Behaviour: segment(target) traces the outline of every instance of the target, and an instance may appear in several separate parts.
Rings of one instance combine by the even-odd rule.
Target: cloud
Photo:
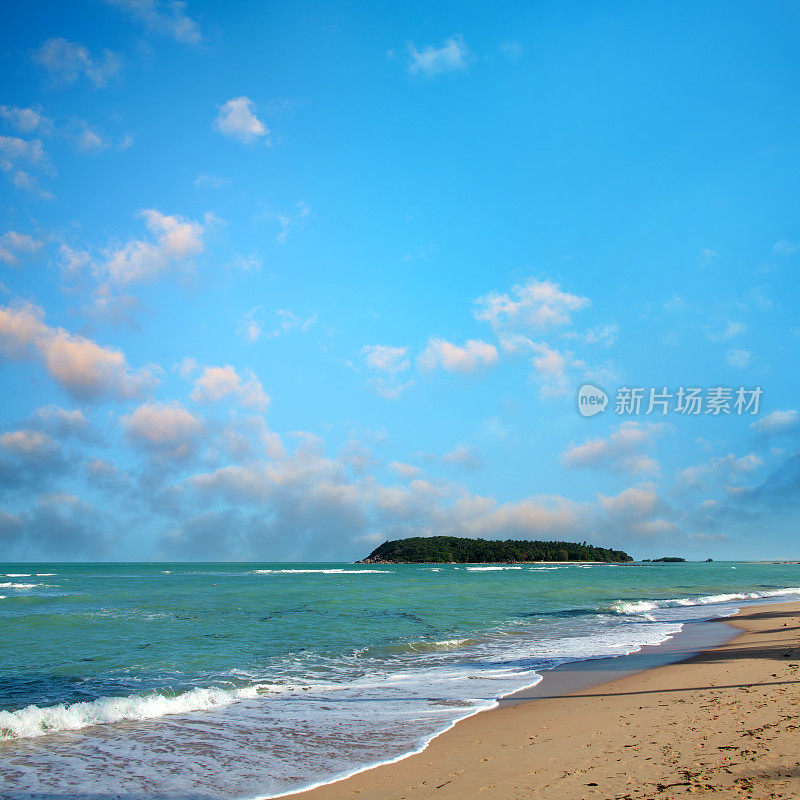
[[[498,351],[494,345],[478,340],[467,340],[463,346],[456,345],[441,338],[431,337],[424,351],[419,355],[417,362],[420,368],[426,370],[432,370],[438,367],[450,372],[470,373],[482,368],[493,366],[499,361]]]
[[[23,305],[0,307],[0,358],[11,360],[35,360],[41,363],[53,379],[73,397],[84,400],[96,400],[109,397],[120,398],[136,397],[157,382],[151,367],[134,371],[130,369],[122,352],[116,349],[101,346],[89,339],[45,324],[43,309],[29,303]]]
[[[739,368],[745,368],[752,362],[752,354],[748,351],[737,349],[727,351],[726,359],[730,365]]]
[[[711,458],[708,463],[700,465],[687,467],[679,472],[676,479],[676,485],[679,490],[683,491],[699,489],[708,489],[707,480],[712,479],[721,484],[728,484],[746,480],[757,470],[764,465],[763,459],[755,453],[751,453],[738,457],[731,452],[723,456]],[[726,490],[733,488],[727,485]]]
[[[104,0],[107,4],[120,9],[129,13],[142,22],[149,31],[168,36],[182,43],[196,45],[202,43],[202,36],[199,24],[186,13],[187,3],[180,0]]]
[[[40,431],[23,429],[0,434],[0,448],[4,451],[26,460],[37,460],[43,457],[49,458],[57,448],[55,441],[48,435]]]
[[[457,466],[465,470],[471,471],[479,469],[483,466],[483,462],[478,454],[469,445],[460,445],[442,456],[443,463]]]
[[[32,133],[37,132],[43,135],[46,135],[52,132],[53,126],[52,120],[43,115],[41,111],[38,107],[21,107],[0,105],[0,116],[22,133]]]
[[[21,257],[28,256],[36,253],[42,248],[44,243],[26,234],[21,234],[14,231],[9,231],[0,237],[0,261],[10,266],[18,266]]]
[[[206,224],[176,215],[166,215],[155,209],[147,209],[140,212],[148,230],[153,237],[153,241],[138,239],[131,240],[123,246],[107,253],[106,259],[96,267],[96,273],[112,286],[123,287],[133,283],[153,280],[173,265],[184,263],[204,250],[204,236],[211,218],[206,217]]]
[[[793,242],[786,240],[778,240],[773,247],[773,253],[780,255],[791,255],[799,251],[800,251],[800,242]]]
[[[219,107],[219,112],[214,122],[214,128],[224,135],[244,143],[249,144],[263,137],[264,141],[267,145],[271,144],[269,127],[255,114],[255,107],[253,101],[243,96],[228,100]]]
[[[368,368],[384,375],[372,378],[368,381],[368,385],[380,396],[389,400],[398,400],[404,391],[412,385],[413,381],[403,381],[400,375],[410,369],[411,363],[408,354],[409,348],[404,346],[380,345],[367,345],[362,348],[361,352]]]
[[[280,226],[280,231],[276,236],[276,241],[283,244],[287,240],[290,229],[298,225],[310,215],[311,211],[310,207],[303,201],[299,201],[296,205],[297,209],[297,214],[277,214],[277,219]]]
[[[659,423],[643,424],[632,421],[623,423],[607,437],[588,440],[580,445],[572,445],[560,457],[561,463],[566,467],[576,469],[609,469],[615,472],[625,472],[636,475],[648,475],[657,474],[659,470],[659,463],[642,451],[652,446],[655,438],[664,432],[666,425]]]
[[[199,174],[194,181],[194,185],[199,188],[218,189],[228,186],[231,182],[229,178],[220,177],[212,175],[203,174]]]
[[[471,59],[471,54],[460,34],[455,34],[444,41],[440,48],[428,44],[419,51],[413,42],[408,42],[407,47],[409,56],[408,71],[412,74],[420,74],[426,76],[431,76],[443,73],[462,71],[466,70]]]
[[[84,153],[97,152],[104,150],[110,147],[110,142],[99,133],[84,122],[77,123],[77,129],[74,135],[74,141],[80,151]]]
[[[126,430],[126,435],[134,442],[156,455],[177,459],[186,458],[194,452],[198,438],[203,429],[203,423],[188,411],[177,400],[168,403],[160,402],[140,405],[131,414],[120,418]]]
[[[258,306],[252,309],[241,318],[238,325],[236,333],[243,338],[246,343],[253,344],[259,340],[263,332],[263,322],[255,316],[260,311],[260,307]]]
[[[88,557],[96,559],[107,555],[115,537],[109,532],[109,517],[72,494],[41,494],[32,506],[16,516],[0,509],[0,540],[9,556],[21,560],[45,560]]]
[[[527,282],[514,285],[509,293],[491,292],[475,300],[475,317],[479,320],[488,322],[496,329],[507,327],[529,327],[542,330],[571,324],[571,314],[588,306],[590,301],[586,298],[562,291],[558,285],[550,281],[540,281],[528,278]]]
[[[265,412],[270,403],[270,398],[264,391],[260,382],[252,371],[246,371],[244,381],[231,365],[206,367],[195,382],[191,398],[197,402],[217,402],[231,397],[236,399],[242,406]]]
[[[42,199],[52,199],[53,195],[41,187],[36,177],[30,174],[27,170],[31,167],[38,169],[48,169],[47,159],[40,139],[26,140],[16,137],[0,136],[0,167],[6,174],[10,182],[16,187]]]
[[[408,356],[409,348],[404,346],[378,345],[367,345],[362,348],[362,353],[368,367],[375,370],[392,374],[410,369],[410,363]]]
[[[715,342],[726,341],[734,338],[747,330],[747,324],[729,320],[722,329],[713,329],[706,325],[706,334],[708,339]]]
[[[88,421],[80,409],[67,410],[54,405],[49,405],[38,409],[32,417],[31,425],[44,429],[50,434],[60,439],[71,437],[87,440],[91,438]]]
[[[750,427],[759,433],[767,435],[777,435],[789,432],[796,429],[800,420],[800,414],[795,410],[792,409],[788,410],[777,410],[752,423]]]
[[[402,462],[395,462],[390,462],[388,466],[401,477],[407,479],[412,479],[420,477],[424,471],[419,467]]]
[[[541,391],[543,396],[556,396],[564,394],[567,390],[567,367],[580,364],[572,361],[572,355],[563,353],[543,342],[535,342],[526,336],[519,334],[500,333],[500,345],[504,352],[514,355],[523,354],[531,354],[530,363],[534,370],[534,377],[541,382]]]
[[[278,325],[268,337],[275,338],[283,334],[294,331],[302,332],[306,332],[317,322],[317,315],[314,314],[308,317],[303,317],[294,313],[288,309],[279,309],[276,313],[278,320]]]
[[[586,330],[582,333],[571,331],[563,333],[564,338],[575,340],[587,345],[599,345],[609,347],[615,343],[619,327],[615,324],[603,324]]]
[[[34,60],[48,72],[52,81],[57,84],[68,85],[73,84],[81,78],[85,78],[97,88],[106,86],[109,80],[120,71],[121,62],[119,55],[106,49],[100,59],[94,58],[86,47],[59,37],[46,40],[33,55]]]
[[[501,42],[500,49],[505,57],[512,61],[520,60],[524,52],[523,46],[517,40],[510,40],[502,43]]]

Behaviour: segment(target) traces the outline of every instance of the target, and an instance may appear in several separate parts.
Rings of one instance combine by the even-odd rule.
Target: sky
[[[644,557],[800,558],[800,195],[800,6],[795,2],[590,2],[481,3],[215,2],[160,0],[8,1],[0,14],[0,560],[354,560],[386,540],[421,534],[585,541]],[[579,405],[581,386],[596,406]]]

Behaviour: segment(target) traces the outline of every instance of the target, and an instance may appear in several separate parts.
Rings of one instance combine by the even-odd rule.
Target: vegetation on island
[[[687,559],[680,557],[660,557],[662,558],[650,559],[644,559],[642,563],[685,563]],[[710,561],[712,559],[707,559]]]
[[[593,546],[588,544],[557,541],[508,540],[503,541],[463,538],[448,536],[415,537],[385,542],[364,559],[355,563],[373,564],[378,563],[492,563],[579,562],[628,563],[634,560],[623,551]]]

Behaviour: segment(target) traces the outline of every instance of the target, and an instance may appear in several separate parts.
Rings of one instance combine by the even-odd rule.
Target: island
[[[687,559],[680,557],[660,557],[662,558],[650,559],[644,559],[642,563],[685,563]],[[712,559],[708,559],[709,562]]]
[[[429,537],[414,537],[385,542],[356,564],[420,563],[512,563],[569,562],[632,563],[634,558],[622,551],[604,548],[587,544],[558,541],[509,540],[493,540],[465,538],[450,536],[433,536]]]

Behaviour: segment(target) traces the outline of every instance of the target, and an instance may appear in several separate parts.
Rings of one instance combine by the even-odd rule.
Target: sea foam
[[[742,600],[754,600],[800,594],[800,587],[792,587],[783,589],[744,593],[733,593],[709,595],[693,598],[675,598],[647,601],[618,601],[612,605],[612,609],[615,613],[623,615],[633,615],[646,614],[655,610],[665,608],[687,607],[726,603]]]
[[[0,711],[0,741],[12,739],[37,737],[61,731],[76,730],[92,726],[124,721],[134,721],[156,718],[168,715],[207,710],[229,705],[238,701],[257,697],[261,690],[269,691],[270,687],[259,684],[235,689],[211,688],[198,688],[171,696],[158,693],[117,697],[102,697],[93,701],[42,707],[31,705],[16,711]]]

